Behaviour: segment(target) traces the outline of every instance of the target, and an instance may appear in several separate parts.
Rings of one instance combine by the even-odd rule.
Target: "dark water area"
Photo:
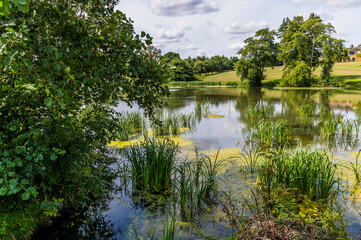
[[[192,111],[197,102],[209,102],[209,112],[223,117],[217,118],[206,118],[201,120],[194,131],[185,131],[180,134],[180,139],[186,143],[181,146],[181,158],[191,154],[195,145],[199,151],[212,155],[218,150],[226,156],[235,153],[241,148],[244,141],[241,131],[252,127],[252,123],[245,113],[245,108],[250,105],[260,104],[273,106],[275,110],[273,120],[282,119],[293,129],[292,133],[296,140],[298,146],[324,148],[335,156],[336,161],[354,161],[354,155],[360,148],[360,142],[356,141],[352,145],[348,144],[323,142],[320,137],[319,129],[314,127],[317,118],[308,120],[308,123],[301,122],[297,115],[297,111],[301,105],[308,103],[317,105],[349,119],[361,120],[361,91],[332,90],[274,89],[264,89],[258,88],[252,89],[217,87],[206,87],[204,88],[186,88],[172,89],[170,97],[166,100],[168,104],[167,108],[173,111],[185,113]],[[134,224],[138,232],[146,236],[152,229],[156,228],[155,235],[160,236],[166,216],[170,210],[177,213],[176,225],[183,230],[181,239],[206,239],[211,236],[215,239],[220,239],[232,236],[235,230],[230,227],[220,207],[216,207],[198,216],[192,224],[181,217],[178,209],[173,209],[171,204],[165,203],[163,207],[144,204],[122,187],[121,179],[116,179],[114,183],[116,187],[109,195],[99,200],[87,210],[76,212],[66,211],[61,213],[61,217],[54,219],[53,224],[49,226],[41,227],[32,239],[70,239],[127,239],[125,234]],[[235,198],[248,197],[255,181],[245,178],[239,171],[239,166],[231,166],[227,174],[227,182],[220,186],[232,193]],[[361,212],[361,195],[347,193],[342,197],[345,208],[346,219],[349,221],[348,230],[355,237],[361,228],[361,218],[359,212]],[[120,103],[116,110],[120,112],[129,111],[138,111],[137,107],[130,108],[124,104]],[[342,174],[347,176],[347,172]]]

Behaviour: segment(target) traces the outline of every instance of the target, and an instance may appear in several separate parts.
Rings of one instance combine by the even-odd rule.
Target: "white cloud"
[[[234,44],[230,44],[227,48],[230,50],[237,50],[237,51],[241,49],[244,45],[243,43],[232,43]]]
[[[300,3],[318,3],[325,4],[329,6],[340,7],[353,7],[361,5],[361,1],[359,0],[291,0],[291,2]]]
[[[180,16],[198,14],[203,14],[215,12],[219,10],[219,8],[215,2],[207,2],[204,0],[151,0],[151,7],[152,11],[155,15],[166,16]]]
[[[182,48],[184,50],[194,50],[199,49],[197,47],[192,44],[188,45]]]
[[[183,37],[185,35],[184,30],[180,29],[176,29],[168,30],[164,28],[162,28],[158,31],[157,35],[157,39],[166,39],[170,40],[179,39]]]
[[[237,22],[233,22],[231,25],[224,28],[224,32],[230,34],[245,34],[257,31],[258,30],[267,27],[268,25],[266,21],[257,22],[253,21],[251,21],[243,25],[238,24]]]
[[[197,56],[201,57],[206,56],[206,54],[204,50],[203,49],[199,49],[197,52]]]

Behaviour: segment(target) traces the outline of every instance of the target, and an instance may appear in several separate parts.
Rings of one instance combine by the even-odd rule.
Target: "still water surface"
[[[183,132],[180,136],[183,142],[180,157],[184,158],[193,154],[193,145],[200,151],[213,156],[220,148],[220,157],[227,157],[238,154],[244,141],[240,130],[249,128],[251,124],[244,110],[249,105],[262,104],[273,105],[275,109],[274,119],[284,119],[294,130],[294,136],[299,146],[324,148],[333,154],[335,161],[354,161],[354,155],[360,148],[359,141],[351,146],[346,144],[329,144],[321,141],[318,130],[301,123],[297,116],[297,109],[304,103],[315,103],[344,116],[345,118],[361,120],[361,91],[328,90],[243,89],[241,88],[210,87],[206,88],[188,88],[172,89],[170,96],[167,100],[169,109],[185,113],[193,110],[196,103],[206,101],[210,103],[209,111],[213,114],[221,115],[223,118],[204,118],[197,125],[196,130]],[[162,230],[164,220],[169,208],[153,208],[132,200],[131,194],[118,190],[114,190],[85,212],[77,214],[71,213],[64,213],[64,217],[57,219],[52,226],[40,228],[33,239],[126,239],[125,233],[134,223],[139,233],[146,234],[152,228],[157,227],[156,234]],[[201,215],[191,224],[184,222],[177,218],[177,225],[183,227],[182,239],[203,239],[210,235],[217,239],[232,236],[235,230],[229,227],[219,206]],[[239,200],[250,195],[250,190],[255,183],[253,179],[247,179],[240,173],[238,164],[230,164],[228,170],[224,175],[224,180],[220,185],[223,189],[231,194],[233,198]],[[346,217],[349,222],[349,231],[354,237],[361,228],[361,218],[359,212],[361,212],[361,195],[350,197],[352,193],[347,192],[338,200],[344,204]],[[116,109],[120,112],[137,110],[121,104]],[[120,179],[115,179],[115,186],[121,186]]]

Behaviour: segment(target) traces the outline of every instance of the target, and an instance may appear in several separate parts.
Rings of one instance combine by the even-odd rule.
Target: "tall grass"
[[[133,193],[142,193],[137,197],[141,200],[144,195],[144,200],[150,199],[154,199],[155,195],[161,195],[168,194],[170,199],[174,199],[174,203],[181,211],[183,217],[191,220],[197,212],[201,212],[205,210],[210,206],[217,203],[218,198],[221,193],[218,188],[218,176],[223,166],[225,161],[218,158],[219,150],[214,159],[204,154],[199,154],[196,149],[196,159],[191,161],[186,160],[179,163],[176,159],[176,155],[179,147],[169,140],[157,141],[149,139],[142,143],[131,146],[123,152],[125,158],[125,162],[127,162],[126,169],[119,169],[119,173],[123,174],[121,181],[127,182],[127,179],[131,179]],[[149,194],[153,195],[149,199]],[[129,173],[125,173],[128,169]]]
[[[122,129],[119,134],[120,135],[119,139],[124,141],[129,139],[132,134],[136,133],[140,133],[145,130],[146,130],[146,122],[145,118],[142,113],[138,112],[127,112],[122,114],[119,120],[121,125]]]
[[[350,162],[351,166],[350,168],[354,174],[355,178],[355,180],[354,185],[358,185],[360,183],[361,179],[361,163],[359,161],[360,159],[361,149],[357,152],[356,157],[356,158],[355,162]]]
[[[244,130],[242,133],[244,138],[246,142],[250,143],[258,141],[262,146],[267,147],[274,147],[281,148],[286,146],[291,145],[292,141],[290,128],[284,120],[278,120],[275,122],[263,119],[258,122],[258,125],[252,128]]]
[[[265,118],[269,119],[273,117],[275,109],[273,105],[266,105],[257,103],[256,105],[252,106],[253,105],[248,105],[245,110],[245,112],[249,120],[253,121],[258,120]]]
[[[242,152],[241,153],[240,158],[244,165],[242,166],[241,171],[243,171],[245,173],[249,173],[254,174],[257,170],[259,164],[262,158],[262,152],[260,148],[252,145],[248,148],[244,148]]]
[[[188,211],[188,215],[192,217],[197,210],[202,211],[206,209],[206,205],[215,203],[219,195],[217,180],[217,176],[222,167],[224,160],[218,160],[218,153],[213,161],[209,156],[203,154],[197,155],[197,160],[190,162],[183,162],[177,167],[176,176],[176,196],[178,196],[178,202],[183,213]]]
[[[162,233],[162,240],[176,240],[180,239],[181,233],[181,231],[176,237],[175,224],[175,215],[173,215],[171,220],[169,223],[168,216],[166,218],[164,222]],[[126,235],[127,240],[145,240],[145,239],[149,240],[153,240],[160,239],[155,237],[156,227],[155,229],[148,232],[148,236],[149,237],[145,238],[139,234],[134,224],[132,224],[132,225],[128,232]]]
[[[265,184],[270,190],[283,186],[290,189],[299,189],[302,194],[307,195],[310,200],[320,200],[327,201],[332,197],[336,190],[334,188],[338,180],[335,175],[337,166],[333,163],[331,161],[325,151],[317,150],[300,149],[292,152],[275,153],[269,158],[264,159],[257,172],[258,176],[258,181]]]
[[[174,171],[176,159],[176,155],[179,151],[179,147],[173,141],[167,140],[158,141],[150,139],[145,140],[147,141],[141,143],[132,145],[124,151],[124,157],[128,160],[130,175],[131,173],[132,187],[145,192],[163,193],[168,191],[172,184],[172,176]]]
[[[297,108],[297,113],[299,117],[303,118],[310,117],[315,117],[316,115],[317,109],[317,105],[313,103],[306,103],[301,105],[300,105],[298,109]]]

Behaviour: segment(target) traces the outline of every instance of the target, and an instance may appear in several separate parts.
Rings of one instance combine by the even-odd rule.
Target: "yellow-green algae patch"
[[[208,113],[203,117],[208,118],[224,118],[224,116],[222,115],[215,114],[209,113]]]
[[[143,137],[139,137],[139,138],[127,141],[113,141],[108,145],[109,147],[118,148],[122,148],[126,147],[143,142],[144,142],[145,138]],[[166,136],[162,137],[157,137],[154,139],[159,140],[168,139],[173,141],[181,147],[190,146],[192,145],[192,141],[183,139],[179,136]]]

